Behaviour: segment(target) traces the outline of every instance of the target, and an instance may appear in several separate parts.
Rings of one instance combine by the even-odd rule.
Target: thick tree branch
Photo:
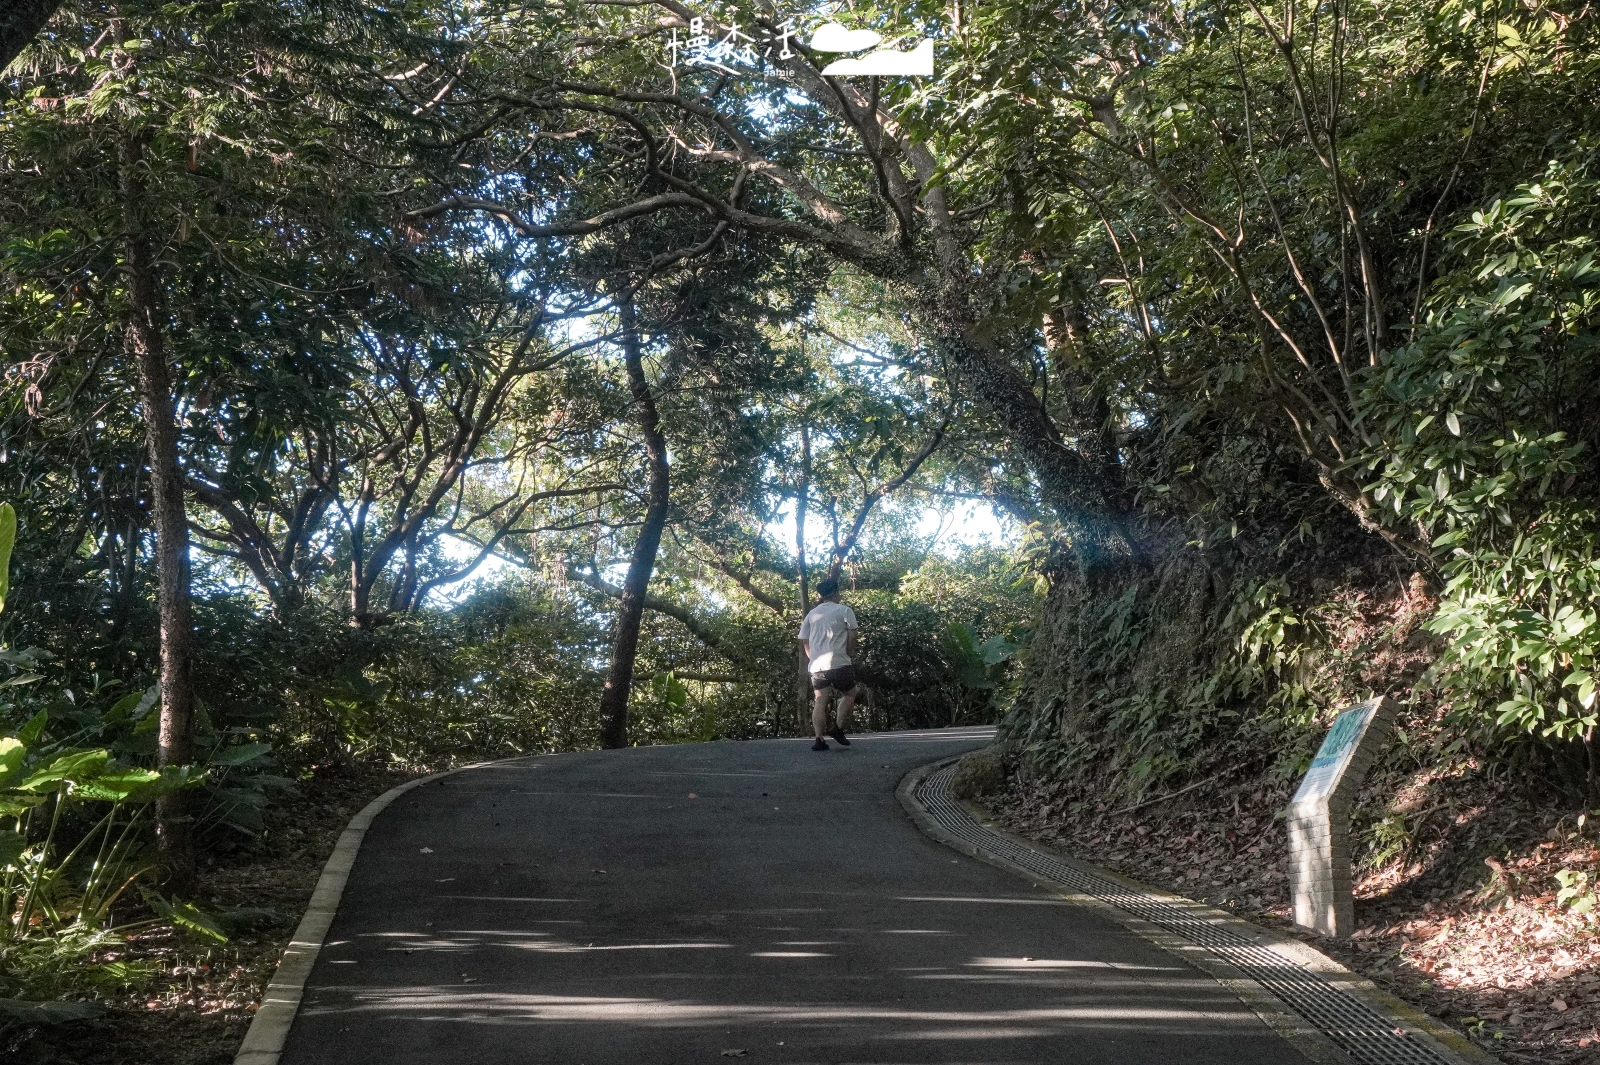
[[[676,619],[694,637],[707,647],[733,662],[738,660],[710,626],[679,604],[664,599],[648,592],[643,598],[644,608]],[[605,581],[591,570],[569,567],[567,577],[610,597],[620,600],[623,593],[622,589]]]
[[[632,219],[675,208],[706,208],[706,202],[684,193],[672,192],[660,194],[606,211],[587,219],[544,225],[527,222],[508,206],[489,200],[463,196],[452,196],[427,207],[408,212],[407,218],[424,219],[456,211],[467,211],[486,214],[504,221],[525,238],[571,237],[591,234]]]
[[[720,558],[713,553],[708,562],[711,566],[732,580],[758,602],[782,616],[788,615],[788,606],[783,599],[763,590],[754,584],[752,573],[742,572]]]

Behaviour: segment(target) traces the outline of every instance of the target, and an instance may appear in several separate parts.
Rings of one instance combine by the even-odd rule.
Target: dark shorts
[[[825,671],[810,674],[810,681],[813,691],[820,692],[831,689],[841,694],[847,695],[854,691],[857,685],[855,668],[852,664]]]

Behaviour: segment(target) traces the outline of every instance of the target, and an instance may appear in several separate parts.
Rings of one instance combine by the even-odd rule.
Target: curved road
[[[678,1065],[739,1059],[766,1063],[1297,1063],[1305,1060],[1221,985],[1089,909],[1074,906],[923,836],[899,808],[893,790],[908,769],[985,743],[987,729],[860,735],[849,749],[813,754],[806,740],[731,742],[531,758],[474,769],[413,790],[381,814],[368,833],[285,1049],[283,1063]]]

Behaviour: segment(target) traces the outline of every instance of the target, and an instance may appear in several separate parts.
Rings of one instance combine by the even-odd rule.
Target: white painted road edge
[[[392,788],[376,798],[354,816],[343,831],[321,873],[307,909],[287,947],[234,1060],[235,1065],[277,1065],[302,998],[305,987],[335,915],[365,834],[379,813],[404,794],[420,786],[477,766],[464,766],[457,769],[421,777]]]

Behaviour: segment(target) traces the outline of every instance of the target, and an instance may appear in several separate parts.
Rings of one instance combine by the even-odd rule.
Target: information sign
[[[1380,700],[1372,700],[1341,713],[1325,738],[1293,799],[1294,804],[1327,797],[1346,771],[1361,739],[1378,708]]]
[[[1286,813],[1290,851],[1291,895],[1295,923],[1332,936],[1348,936],[1353,925],[1352,873],[1349,844],[1349,811],[1361,781],[1389,734],[1397,707],[1388,697],[1380,697],[1350,708],[1339,715],[1318,750]]]

